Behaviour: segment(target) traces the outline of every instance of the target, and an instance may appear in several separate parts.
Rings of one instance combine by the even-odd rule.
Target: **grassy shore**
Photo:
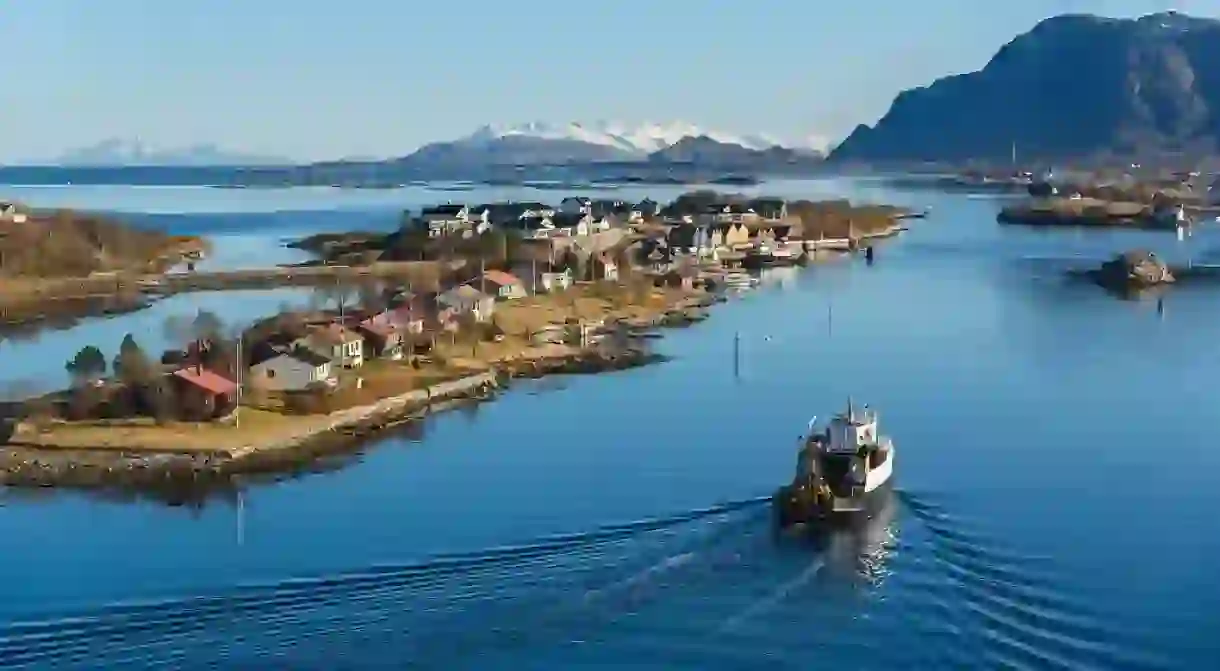
[[[266,449],[289,448],[318,434],[374,420],[388,423],[420,413],[434,398],[478,393],[481,374],[491,379],[529,369],[521,364],[561,363],[587,357],[590,349],[566,344],[535,344],[533,335],[548,326],[572,320],[653,322],[705,299],[704,292],[654,288],[642,281],[621,284],[611,283],[582,284],[556,294],[541,295],[498,304],[494,324],[502,336],[489,341],[467,332],[439,336],[432,355],[417,367],[405,361],[374,360],[355,370],[342,372],[337,389],[327,396],[326,411],[304,413],[290,411],[282,395],[252,391],[245,394],[236,422],[190,423],[157,423],[150,419],[70,421],[49,420],[21,422],[10,441],[10,448],[43,452],[90,450],[125,455],[191,455],[233,460]],[[470,387],[444,393],[445,385],[456,380],[471,380]]]

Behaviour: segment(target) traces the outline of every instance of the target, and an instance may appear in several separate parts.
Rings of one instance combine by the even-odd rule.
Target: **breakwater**
[[[371,439],[424,420],[427,416],[465,404],[488,401],[513,378],[535,378],[558,374],[588,374],[632,368],[661,361],[665,358],[641,349],[590,348],[563,355],[503,362],[488,370],[383,399],[376,403],[337,411],[296,431],[263,441],[251,440],[231,445],[218,445],[210,451],[136,450],[117,448],[56,448],[10,445],[0,448],[0,485],[19,487],[62,487],[143,494],[173,502],[196,501],[216,492],[235,489],[240,481],[263,477],[275,478],[328,469],[357,453]]]

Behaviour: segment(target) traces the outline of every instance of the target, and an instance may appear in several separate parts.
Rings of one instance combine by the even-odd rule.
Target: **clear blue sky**
[[[596,120],[682,120],[727,131],[771,133],[783,138],[822,134],[837,139],[859,122],[875,122],[898,91],[946,74],[977,69],[1005,42],[1049,15],[1080,11],[1131,16],[1174,8],[1193,14],[1220,16],[1218,0],[1155,2],[1140,0],[630,0],[566,2],[555,0],[8,0],[0,3],[5,43],[4,86],[0,93],[0,161],[45,157],[112,137],[135,138],[158,147],[210,142],[229,148],[301,159],[400,155],[430,141],[455,137],[488,122]]]

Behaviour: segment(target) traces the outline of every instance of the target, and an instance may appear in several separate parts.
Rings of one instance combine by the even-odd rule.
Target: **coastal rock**
[[[1140,289],[1174,282],[1175,278],[1167,265],[1151,252],[1144,250],[1133,250],[1124,253],[1105,263],[1094,272],[1093,278],[1102,286],[1119,290]]]
[[[1008,164],[1015,146],[1022,159],[1143,155],[1145,162],[1158,153],[1206,154],[1215,150],[1220,134],[1220,70],[1213,65],[1220,60],[1220,20],[1187,17],[1173,11],[1132,19],[1116,19],[1087,15],[1065,15],[1049,18],[1007,44],[979,71],[941,78],[930,85],[901,92],[876,126],[859,126],[831,155],[831,161],[846,162],[998,160]]]

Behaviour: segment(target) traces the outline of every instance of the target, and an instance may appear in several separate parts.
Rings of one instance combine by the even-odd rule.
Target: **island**
[[[325,297],[325,309],[280,312],[250,324],[225,324],[219,316],[203,312],[187,322],[166,325],[182,345],[166,352],[146,352],[130,333],[110,359],[101,349],[114,343],[87,343],[65,366],[73,381],[69,388],[0,406],[0,484],[158,488],[175,481],[195,488],[232,481],[231,477],[296,469],[320,454],[348,451],[374,433],[412,424],[429,413],[460,403],[486,400],[518,378],[618,370],[665,360],[650,347],[657,329],[701,322],[752,259],[764,256],[775,264],[805,262],[866,247],[869,240],[898,233],[904,211],[894,207],[750,197],[696,190],[665,204],[570,197],[555,206],[542,203],[444,204],[405,214],[400,228],[390,233],[325,233],[294,243],[315,253],[317,260],[292,272],[318,271],[316,290]],[[394,264],[426,264],[434,271],[427,281],[358,271]]]
[[[39,320],[137,309],[146,303],[132,278],[160,277],[174,267],[190,264],[206,255],[207,244],[200,237],[171,235],[161,231],[139,228],[107,216],[63,210],[34,210],[18,203],[0,202],[0,326]]]
[[[1102,264],[1099,268],[1088,273],[1089,277],[1105,288],[1122,293],[1142,291],[1154,287],[1173,283],[1177,280],[1169,267],[1152,252],[1145,250],[1130,250]]]

